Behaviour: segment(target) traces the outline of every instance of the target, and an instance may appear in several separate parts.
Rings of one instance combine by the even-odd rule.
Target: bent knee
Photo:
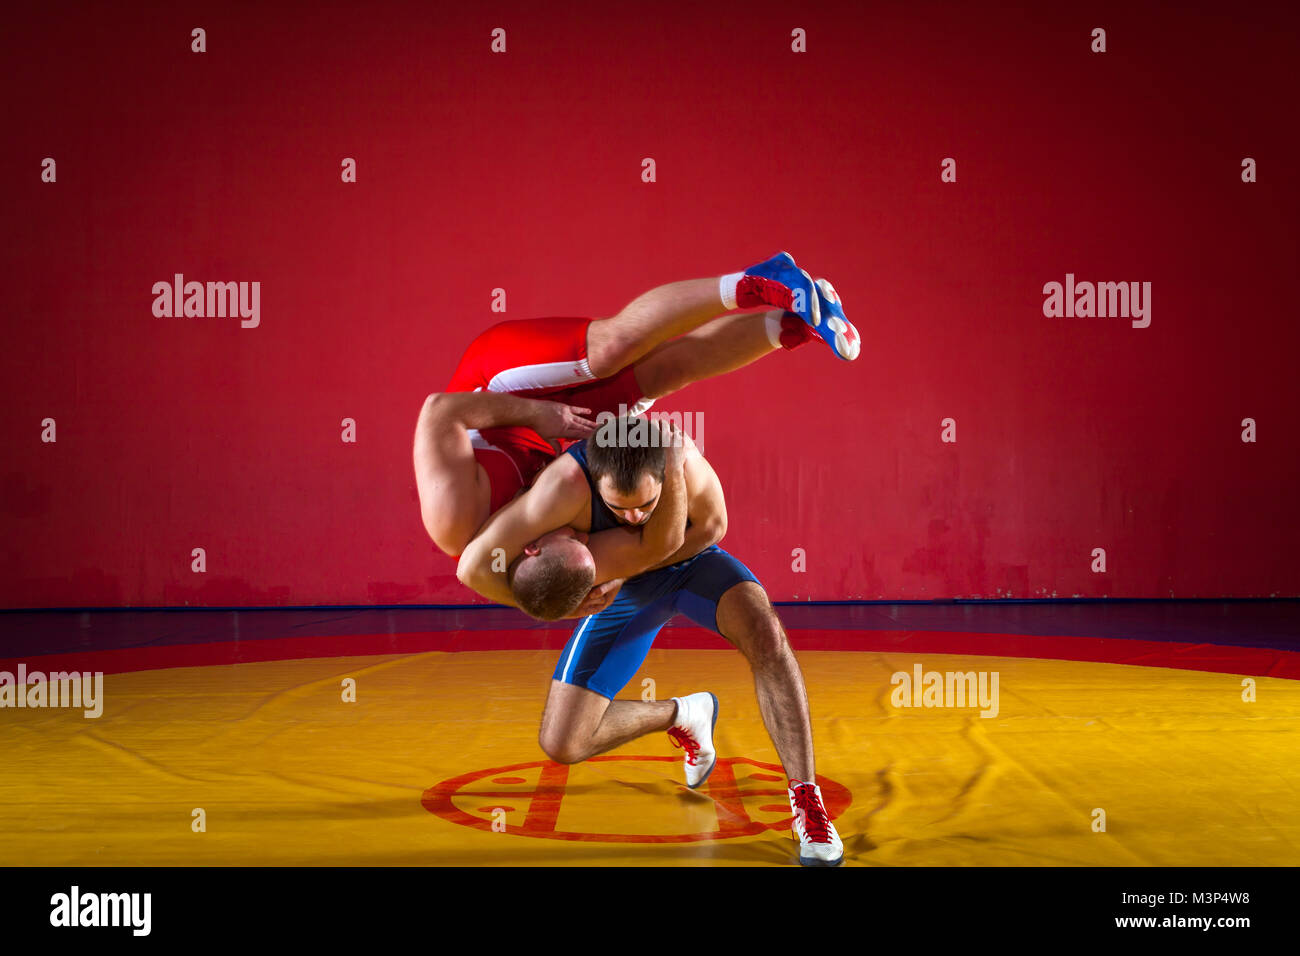
[[[594,319],[587,327],[587,353],[588,367],[597,378],[610,377],[629,365],[645,352],[641,338],[627,330],[624,323],[613,321],[620,316]]]
[[[751,664],[756,665],[783,658],[791,652],[786,633],[774,608],[764,602],[765,606],[750,606],[738,622],[732,621],[732,634],[727,637],[742,651]]]
[[[749,656],[752,661],[764,661],[784,657],[789,651],[788,639],[774,611],[759,619],[752,624],[749,645],[750,649]]]
[[[549,735],[544,732],[539,737],[539,745],[548,758],[557,763],[564,764],[576,764],[586,759],[586,755],[582,748],[578,746],[576,742],[566,738],[553,735]]]

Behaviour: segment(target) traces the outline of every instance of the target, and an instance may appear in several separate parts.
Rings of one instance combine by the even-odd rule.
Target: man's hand
[[[590,409],[566,405],[562,403],[540,400],[534,400],[537,406],[532,427],[542,438],[586,438],[593,434],[598,426],[596,422],[586,417],[592,413]]]
[[[687,440],[683,433],[669,419],[659,419],[660,437],[660,445],[665,448],[665,465],[666,471],[673,471],[681,469],[685,461],[687,450],[686,444]]]
[[[599,613],[613,603],[625,579],[617,578],[592,588],[571,617],[584,617]]]

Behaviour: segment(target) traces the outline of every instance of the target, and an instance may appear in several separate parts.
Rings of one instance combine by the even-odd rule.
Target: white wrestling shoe
[[[716,696],[710,692],[700,692],[680,698],[672,698],[677,704],[677,712],[674,725],[667,731],[675,746],[687,751],[684,760],[687,785],[694,790],[703,784],[711,773],[716,762],[716,753],[713,746],[713,731],[716,724],[719,708]]]
[[[843,845],[824,808],[820,788],[813,783],[792,781],[788,793],[793,814],[792,829],[794,836],[800,843],[800,863],[805,866],[838,866],[843,860]]]

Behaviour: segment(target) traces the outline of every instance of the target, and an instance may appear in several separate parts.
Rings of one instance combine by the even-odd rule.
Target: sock
[[[773,348],[778,348],[782,347],[781,336],[783,311],[779,310],[773,310],[764,314],[764,319],[767,336]]]
[[[740,280],[744,277],[744,272],[725,275],[720,278],[719,289],[722,303],[727,312],[737,308],[737,291]]]

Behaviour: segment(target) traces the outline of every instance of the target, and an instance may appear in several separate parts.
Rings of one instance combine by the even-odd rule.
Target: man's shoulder
[[[583,467],[574,456],[566,452],[559,455],[541,472],[532,486],[532,490],[548,490],[556,494],[589,496],[589,489]]]

